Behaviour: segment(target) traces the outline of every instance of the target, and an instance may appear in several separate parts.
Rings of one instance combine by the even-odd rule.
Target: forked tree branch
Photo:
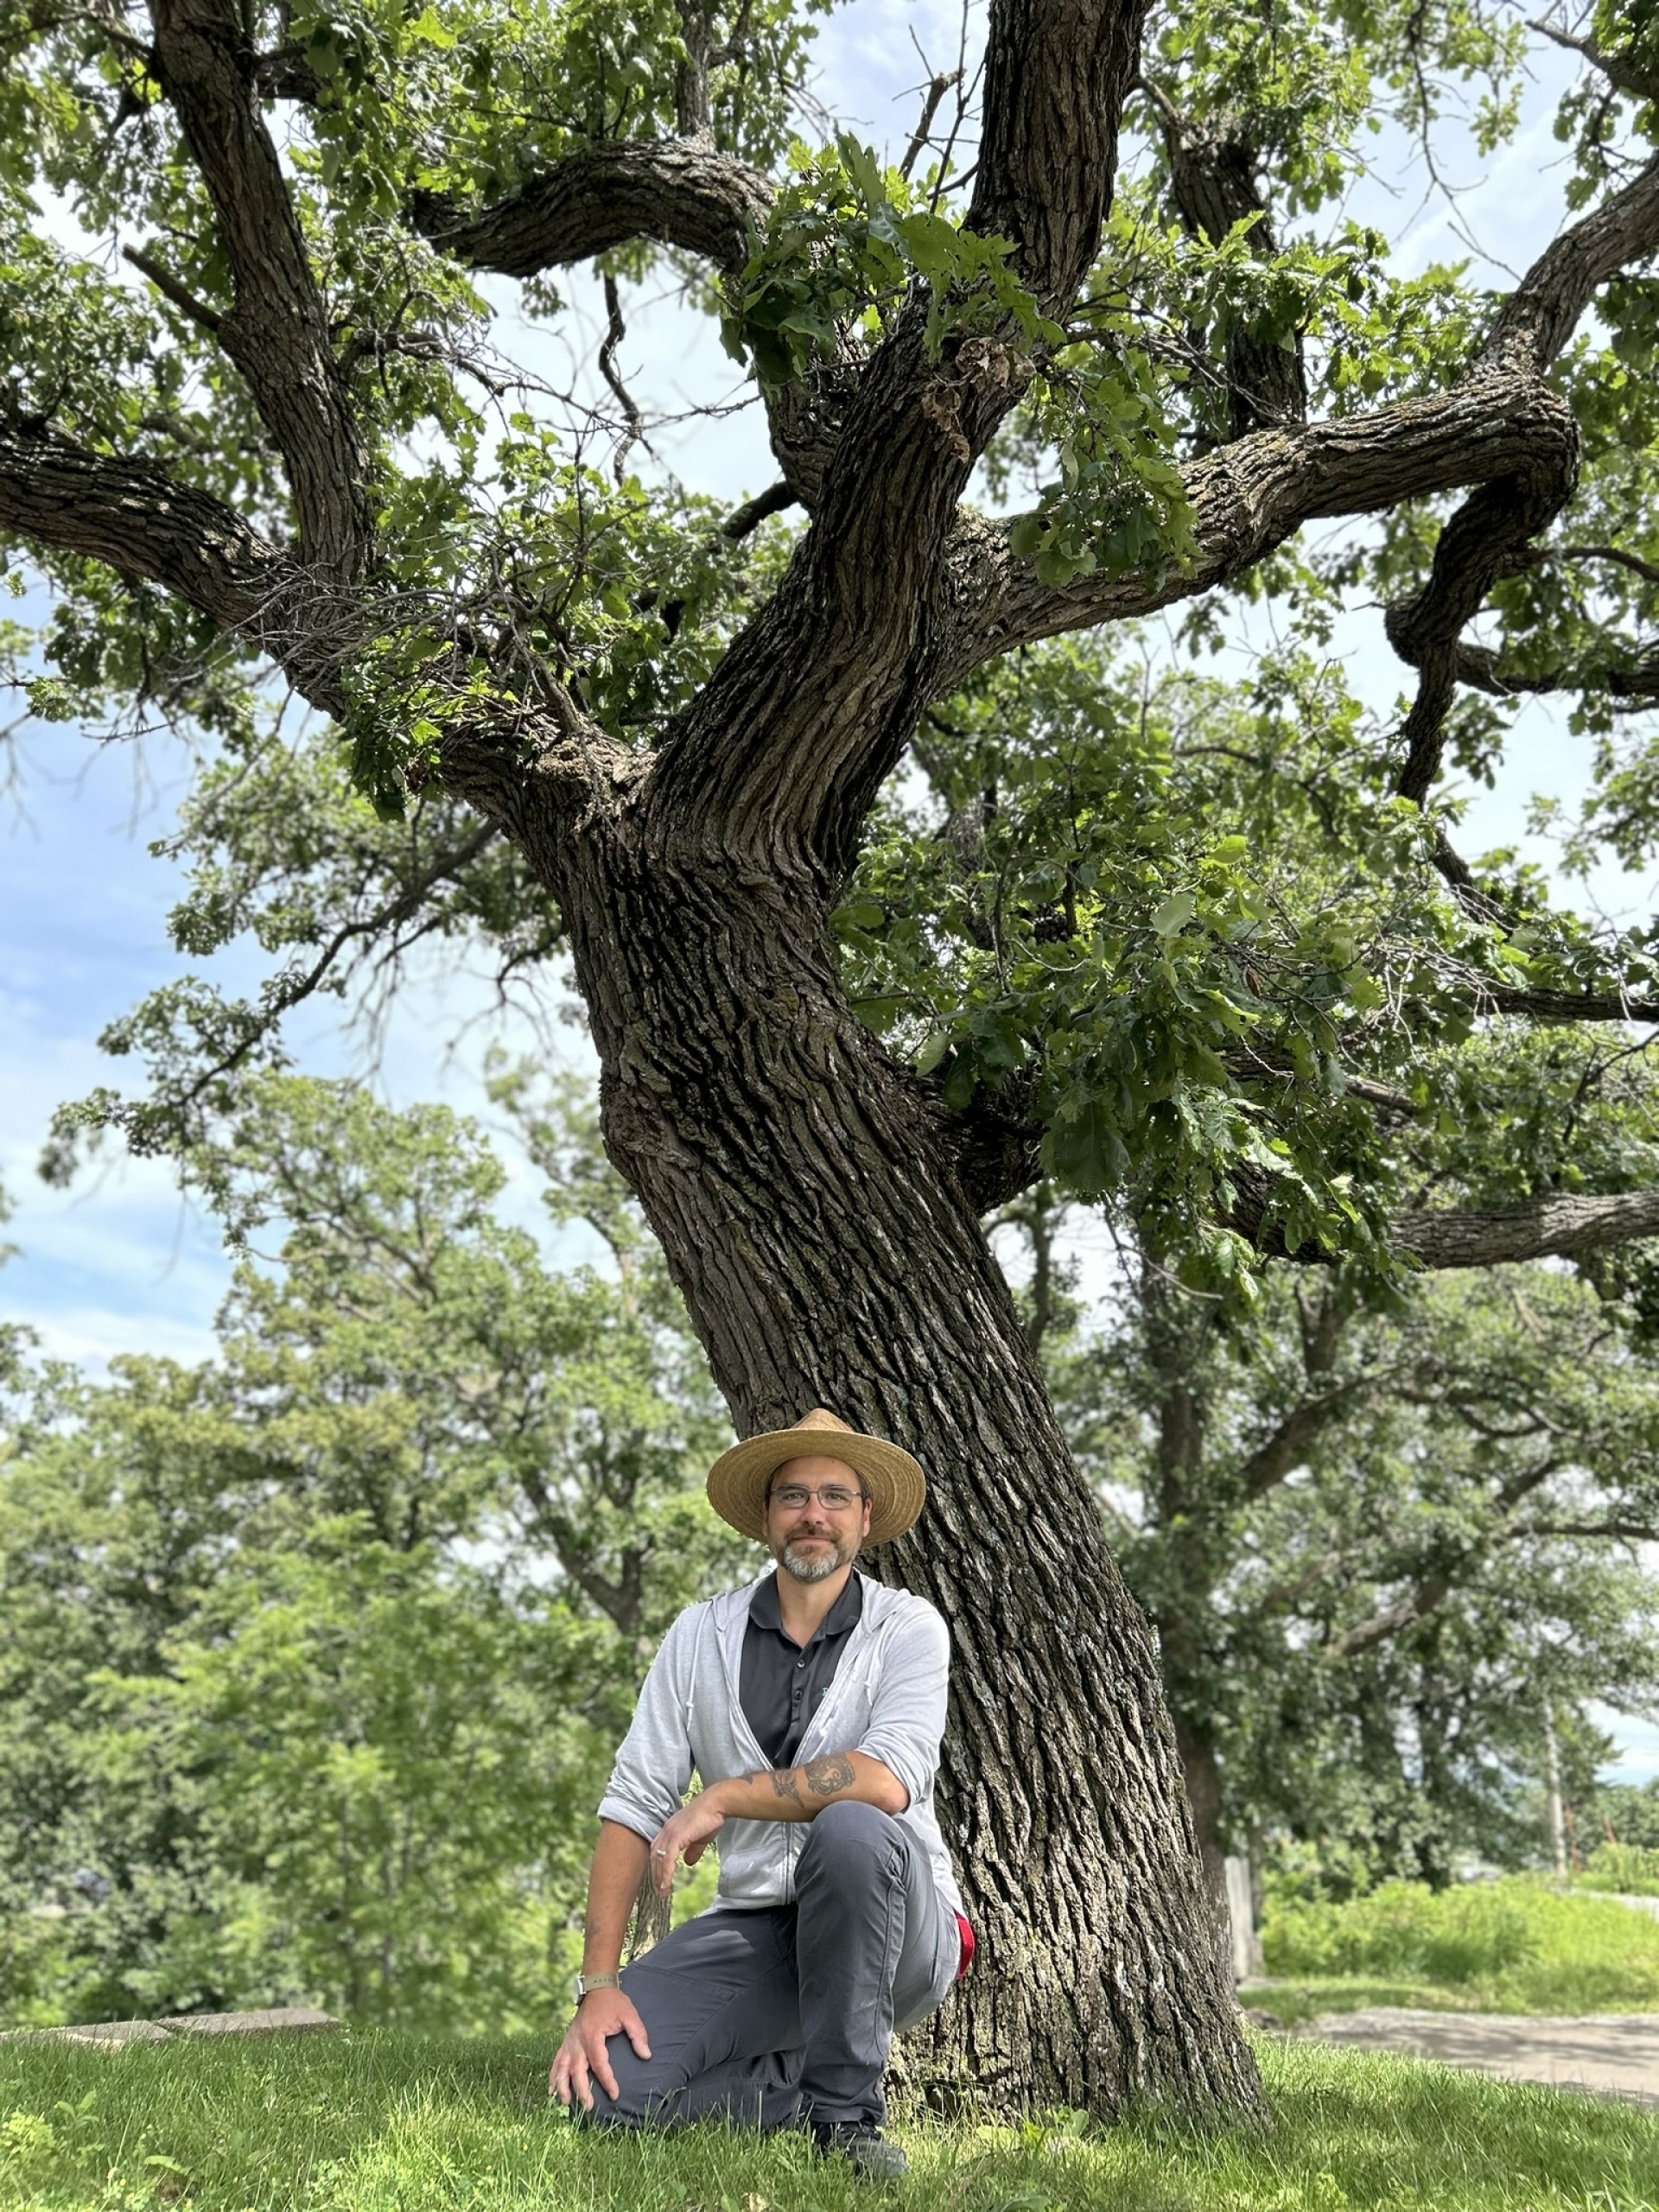
[[[1024,388],[1014,332],[977,334],[929,351],[925,302],[918,295],[900,314],[849,392],[814,500],[815,518],[773,600],[748,625],[660,752],[648,799],[662,835],[762,855],[785,877],[834,891],[880,783],[899,757],[931,693],[939,613],[938,569],[972,467]],[[1119,117],[1136,66],[1141,0],[993,0],[986,67],[985,117],[969,229],[1012,240],[1016,269],[1047,312],[1064,315],[1096,254],[1115,175]]]
[[[257,408],[283,461],[298,521],[302,559],[333,581],[353,582],[365,568],[371,533],[368,456],[329,338],[327,315],[276,150],[260,111],[255,55],[235,0],[152,0],[156,71],[214,208],[219,238],[231,270],[235,304],[216,333],[219,344],[246,380]]]
[[[1576,454],[1554,471],[1536,470],[1481,487],[1442,530],[1427,584],[1413,599],[1389,609],[1384,627],[1395,652],[1420,674],[1418,690],[1404,728],[1405,756],[1395,786],[1400,794],[1422,806],[1440,772],[1447,716],[1454,700],[1465,651],[1459,639],[1496,583],[1568,501],[1577,483]],[[1507,302],[1476,366],[1502,374],[1540,378],[1555,359],[1603,283],[1659,247],[1659,156],[1625,188],[1554,239],[1533,264]]]
[[[1574,483],[1579,438],[1569,410],[1540,381],[1603,283],[1659,247],[1659,156],[1630,184],[1556,238],[1520,282],[1466,377],[1443,396],[1388,406],[1366,417],[1240,439],[1184,470],[1200,553],[1187,573],[1090,578],[1067,587],[1045,586],[1007,550],[1010,528],[964,519],[953,550],[954,580],[964,614],[956,642],[942,661],[943,690],[1010,646],[1154,610],[1230,580],[1313,518],[1382,511],[1403,499],[1477,485],[1476,499],[1448,527],[1449,544],[1427,590],[1395,619],[1394,632],[1412,652],[1455,653],[1458,607],[1484,597],[1481,570],[1511,558],[1529,531],[1546,524]],[[1438,766],[1438,734],[1455,680],[1439,666],[1425,673],[1428,698],[1408,752],[1413,782],[1426,788]]]

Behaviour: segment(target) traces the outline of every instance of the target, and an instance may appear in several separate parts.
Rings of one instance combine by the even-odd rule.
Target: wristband
[[[607,1988],[620,1988],[620,1984],[619,1973],[590,1974],[580,1974],[576,1976],[575,1989],[576,2004],[578,2007],[587,1994],[594,1990]]]

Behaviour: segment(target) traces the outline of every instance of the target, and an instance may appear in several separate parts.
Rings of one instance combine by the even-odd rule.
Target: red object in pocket
[[[966,1977],[973,1963],[976,1945],[974,1930],[965,1917],[959,1911],[956,1916],[960,1935],[960,1962],[956,1980],[959,1981]]]

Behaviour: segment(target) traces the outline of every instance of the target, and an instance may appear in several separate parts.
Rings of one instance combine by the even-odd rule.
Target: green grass
[[[1511,1877],[1437,1893],[1421,1885],[1394,1883],[1344,1904],[1299,1900],[1270,1906],[1263,1933],[1267,1971],[1282,1986],[1253,1989],[1246,1996],[1291,2025],[1321,2011],[1350,2011],[1375,2003],[1546,2015],[1659,2011],[1659,1923],[1602,1897],[1560,1891],[1533,1877]]]
[[[440,2043],[372,2034],[221,2046],[178,2044],[105,2055],[59,2045],[0,2049],[0,2205],[48,2212],[846,2212],[880,2196],[842,2168],[813,2164],[800,2141],[708,2130],[632,2141],[586,2136],[548,2108],[542,2044]],[[891,2201],[935,2212],[1635,2212],[1659,2202],[1659,2121],[1630,2107],[1560,2093],[1513,2088],[1402,2060],[1268,2041],[1260,2054],[1275,2115],[1269,2126],[1196,2127],[1153,2115],[1085,2136],[930,2125],[903,2132],[916,2171]]]

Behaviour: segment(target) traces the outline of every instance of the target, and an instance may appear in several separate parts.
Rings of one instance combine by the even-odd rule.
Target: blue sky
[[[182,753],[166,740],[104,747],[72,731],[32,728],[19,738],[16,787],[0,801],[0,1179],[16,1206],[9,1236],[22,1252],[0,1274],[0,1310],[30,1322],[50,1351],[97,1365],[123,1350],[204,1357],[229,1269],[213,1225],[180,1199],[164,1165],[113,1157],[64,1192],[43,1186],[34,1170],[54,1108],[124,1073],[96,1047],[102,1027],[181,969],[167,938],[167,914],[181,887],[175,866],[146,849],[168,830],[186,774]],[[1395,146],[1351,211],[1388,224],[1408,269],[1478,251],[1498,267],[1523,265],[1560,220],[1561,156],[1548,130],[1554,86],[1544,84],[1531,97],[1521,140],[1484,168],[1468,159],[1454,180],[1468,190],[1454,212]],[[435,1097],[491,1120],[479,1071],[488,1043],[530,1044],[524,1028],[480,1018],[454,1051],[455,1033],[487,1009],[488,995],[477,978],[431,967],[404,995],[373,1064],[327,1007],[305,1014],[291,1033],[299,1064],[312,1072],[358,1071],[395,1103]],[[861,0],[830,20],[822,47],[822,98],[861,134],[896,152],[910,132],[921,67],[909,39],[913,29],[932,62],[955,58],[957,11]],[[734,372],[710,328],[663,297],[632,299],[623,365],[645,396],[664,405],[730,397]],[[1468,852],[1521,837],[1529,795],[1544,790],[1571,803],[1583,788],[1587,762],[1556,715],[1535,706],[1522,716],[1503,791],[1479,798],[1460,842]],[[695,485],[733,500],[768,483],[773,473],[753,410],[659,440],[660,458]],[[1372,609],[1351,617],[1338,642],[1355,680],[1382,712],[1400,686]],[[570,287],[579,318],[571,373],[590,378],[597,332],[591,291]],[[1619,1722],[1631,1773],[1659,1773],[1659,1728]],[[1646,911],[1650,886],[1608,877],[1594,887],[1610,909]],[[256,957],[235,951],[215,970],[245,986],[261,972]],[[512,352],[524,337],[510,294],[502,290],[500,343]],[[531,1181],[520,1174],[508,1201],[527,1221],[537,1216]],[[1081,1243],[1091,1269],[1109,1265],[1106,1238],[1085,1233]],[[549,368],[563,351],[540,336],[530,341]],[[583,1064],[582,1042],[570,1036],[569,1061]]]

